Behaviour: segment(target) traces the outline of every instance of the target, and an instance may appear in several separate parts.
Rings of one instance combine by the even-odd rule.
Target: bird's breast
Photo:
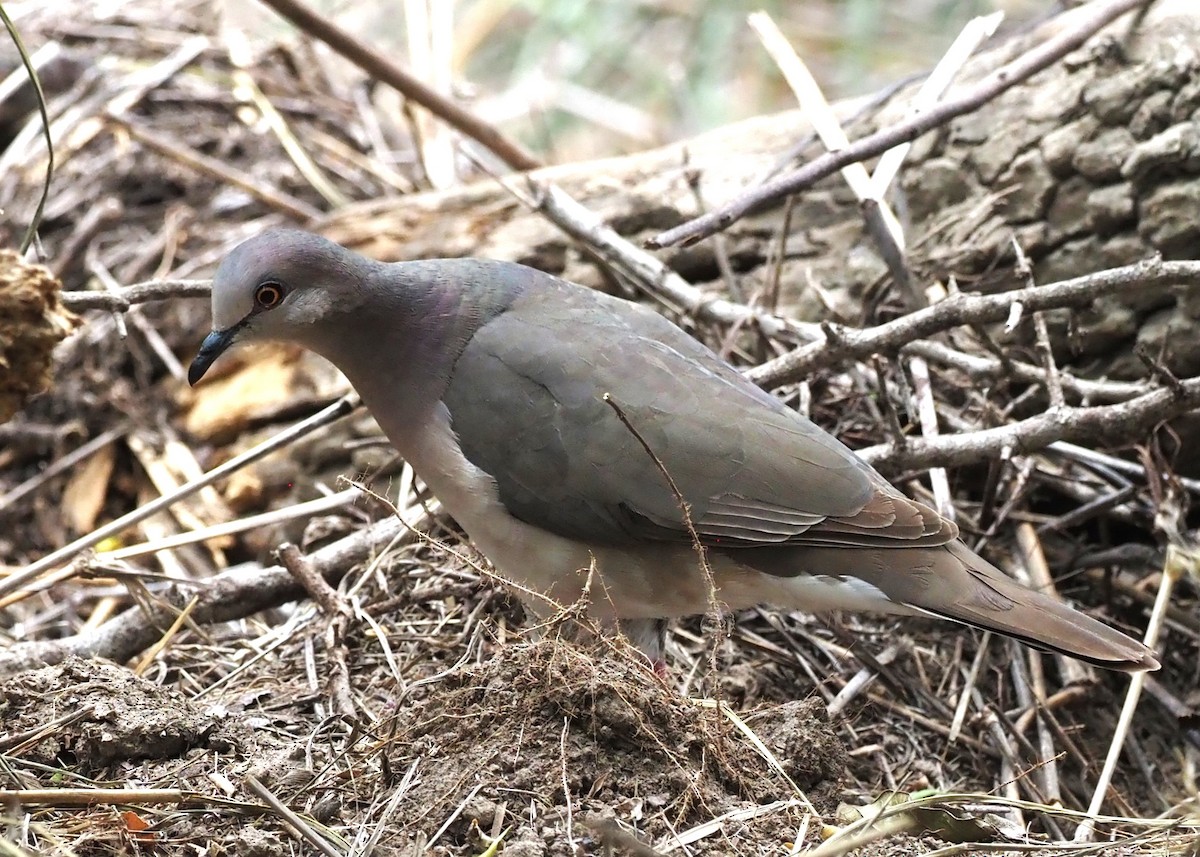
[[[500,499],[495,480],[466,458],[450,425],[450,414],[442,405],[417,430],[393,442],[447,510],[466,531],[474,543],[504,578],[514,585],[521,600],[538,615],[549,615],[576,602],[591,582],[589,612],[598,619],[667,617],[701,613],[709,609],[710,589],[690,544],[638,543],[621,546],[593,544],[564,537],[515,518]],[[765,576],[719,558],[716,584],[736,595],[751,580]]]
[[[536,604],[537,594],[550,594],[557,600],[573,601],[580,592],[575,572],[590,563],[586,546],[525,523],[512,516],[502,502],[494,479],[466,458],[451,427],[449,412],[440,404],[424,425],[397,445],[414,470],[502,575],[521,589],[522,600],[541,613]]]

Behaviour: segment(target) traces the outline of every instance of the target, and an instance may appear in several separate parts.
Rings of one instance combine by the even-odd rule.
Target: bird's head
[[[221,262],[214,277],[212,291],[212,330],[204,340],[188,372],[189,383],[196,384],[223,352],[236,342],[271,340],[293,341],[318,350],[323,333],[362,301],[362,285],[372,264],[320,236],[293,230],[279,230],[263,233],[240,244]]]

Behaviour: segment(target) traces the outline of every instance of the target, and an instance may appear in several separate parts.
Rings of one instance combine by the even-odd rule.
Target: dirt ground
[[[716,649],[697,621],[672,633],[667,674],[657,675],[639,654],[612,640],[587,646],[560,638],[554,626],[523,633],[516,603],[439,549],[413,544],[356,571],[344,582],[350,619],[342,622],[303,600],[243,622],[185,632],[152,658],[125,665],[78,657],[10,676],[0,684],[4,748],[15,786],[180,791],[131,797],[129,804],[35,810],[35,833],[43,853],[193,853],[270,855],[307,852],[291,825],[251,790],[255,780],[342,853],[402,854],[516,854],[653,853],[736,854],[785,854],[795,845],[811,847],[892,792],[935,798],[934,805],[879,831],[885,839],[856,854],[924,854],[952,842],[1045,842],[1065,829],[1048,799],[1021,820],[1010,803],[987,806],[988,795],[1004,794],[1002,749],[1014,733],[996,726],[1019,718],[1006,677],[1005,653],[1025,655],[995,643],[976,692],[989,701],[971,706],[959,739],[947,740],[948,703],[966,671],[976,641],[932,623],[864,624],[831,629],[814,620],[781,621],[768,615],[743,615]],[[1168,801],[1186,801],[1187,773],[1171,764],[1174,725],[1144,707],[1132,740],[1139,757],[1121,766],[1113,803],[1126,818],[1105,828],[1125,845],[1109,853],[1157,853],[1176,837],[1148,820]],[[1053,712],[1066,752],[1059,766],[1065,802],[1083,800],[1119,708],[1122,681],[1106,674]],[[850,633],[864,658],[900,642],[899,657],[851,695],[856,661],[835,642]],[[340,715],[329,687],[344,666],[355,715]],[[1019,782],[1038,791],[1037,772],[1022,771]],[[850,703],[830,716],[838,688]]]
[[[387,571],[388,591],[363,593],[362,615],[343,640],[356,709],[373,719],[352,721],[329,710],[329,620],[307,603],[261,625],[262,636],[180,640],[141,677],[125,667],[81,657],[15,675],[0,684],[6,751],[23,784],[183,790],[161,801],[132,799],[133,810],[98,807],[37,813],[43,846],[58,839],[79,853],[129,853],[152,846],[167,853],[286,854],[298,847],[288,823],[245,794],[251,776],[347,854],[374,841],[376,854],[480,854],[499,840],[505,854],[639,853],[631,833],[665,853],[783,854],[798,842],[812,846],[826,830],[814,816],[844,824],[894,784],[903,792],[977,793],[945,805],[970,823],[942,834],[992,842],[1027,840],[1021,826],[978,805],[994,784],[995,749],[981,713],[972,715],[959,743],[945,740],[935,713],[898,713],[924,703],[915,668],[945,670],[944,652],[914,650],[891,686],[834,718],[787,657],[766,657],[752,620],[735,631],[713,673],[704,647],[674,646],[670,677],[664,681],[636,654],[611,643],[589,649],[551,635],[532,643],[508,630],[513,606],[493,589],[412,566],[413,588],[396,594],[403,564]],[[1090,770],[1119,704],[1115,684],[1105,681],[1060,715]],[[907,819],[909,833],[892,833],[880,854],[922,853],[936,847],[942,817]],[[1170,793],[1146,794],[1125,770],[1118,793],[1127,813],[1141,814]],[[1143,719],[1136,739],[1148,756],[1161,758],[1163,724]],[[703,677],[688,698],[678,692],[685,667]],[[86,847],[75,838],[76,824],[87,828]],[[1054,821],[1033,816],[1034,830]]]
[[[662,672],[618,640],[576,642],[562,621],[532,628],[517,601],[490,580],[482,560],[436,508],[425,518],[429,539],[400,532],[338,555],[338,546],[387,520],[387,511],[365,496],[297,519],[284,512],[344,489],[349,476],[395,497],[407,478],[369,416],[355,411],[161,514],[122,530],[70,560],[68,573],[21,600],[0,602],[0,777],[5,854],[355,855],[816,854],[910,855],[1071,849],[1070,838],[1090,800],[1130,679],[1078,668],[1010,643],[929,621],[787,615],[755,610],[720,621],[697,618],[672,625]],[[42,231],[42,258],[68,294],[155,279],[204,278],[227,249],[247,235],[322,210],[327,201],[251,108],[206,4],[127,3],[104,19],[43,11],[21,19],[30,46],[58,39],[74,72],[49,89],[65,124]],[[0,562],[5,578],[337,400],[347,389],[330,367],[285,348],[239,355],[196,392],[180,376],[208,326],[207,301],[178,297],[119,312],[73,299],[81,322],[53,354],[54,386],[0,428]],[[1184,582],[1171,616],[1163,671],[1150,682],[1116,771],[1093,854],[1197,854],[1199,746],[1195,584]],[[262,51],[246,69],[349,199],[372,199],[421,185],[420,169],[372,162],[371,109],[327,75],[311,45]],[[1056,569],[1089,550],[1120,549],[1124,557],[1061,581],[1061,592],[1089,611],[1138,634],[1160,578],[1162,556],[1143,515],[1113,516],[1088,524],[1085,543],[1056,546]],[[45,166],[35,138],[12,129],[0,186],[4,238],[15,247],[33,210]],[[841,376],[813,380],[816,421],[879,434],[874,392]],[[1020,483],[992,542],[1002,554],[1020,524],[1043,524],[1073,509]],[[336,590],[311,599],[277,565],[274,550],[290,541],[308,558],[328,556]],[[140,556],[120,552],[246,516],[281,513],[247,531]],[[975,520],[984,468],[961,468],[954,477],[966,520]],[[386,129],[396,147],[413,145],[399,121]],[[90,122],[118,106],[126,123]]]
[[[438,675],[415,677],[401,687],[390,681],[368,680],[382,707],[375,723],[352,725],[318,715],[320,705],[299,681],[251,688],[238,681],[200,699],[102,662],[79,659],[19,675],[2,685],[6,733],[41,733],[13,753],[24,763],[71,771],[62,784],[117,782],[211,794],[216,776],[239,782],[253,776],[344,844],[361,848],[366,836],[378,837],[377,854],[477,853],[499,838],[507,855],[574,853],[577,845],[614,840],[613,817],[650,836],[683,833],[732,813],[690,849],[699,853],[774,853],[797,832],[805,817],[804,800],[830,807],[847,758],[816,699],[769,706],[746,721],[779,765],[775,770],[724,716],[685,701],[634,660],[600,656],[549,639],[538,644],[510,643],[482,662],[458,665]],[[206,842],[210,853],[286,854],[293,846],[286,831],[248,807],[239,813],[189,808],[186,795],[173,811],[140,808],[161,847]],[[120,851],[123,840],[139,840],[126,823],[106,812],[93,815],[95,842]],[[66,712],[75,716],[48,735],[44,726]],[[342,828],[349,816],[378,821]]]
[[[480,854],[499,841],[505,854],[640,853],[635,842],[653,843],[662,853],[783,854],[795,843],[815,845],[828,823],[853,821],[854,811],[895,787],[904,792],[977,793],[945,805],[970,822],[957,832],[939,816],[915,818],[870,854],[923,853],[938,846],[930,830],[975,841],[1026,841],[1015,820],[990,817],[978,804],[995,786],[996,747],[986,726],[990,705],[971,715],[959,742],[947,742],[925,681],[949,682],[959,665],[925,641],[916,642],[888,684],[834,717],[781,645],[793,634],[821,633],[805,624],[777,632],[761,620],[740,622],[710,671],[709,652],[686,631],[674,637],[669,678],[663,680],[635,653],[613,643],[587,649],[545,630],[532,642],[508,630],[515,607],[505,596],[462,575],[444,576],[428,558],[388,561],[387,590],[360,589],[359,620],[329,649],[331,620],[305,602],[261,622],[257,639],[218,631],[186,636],[155,659],[144,676],[106,661],[78,658],[17,674],[0,684],[6,755],[21,785],[182,790],[159,800],[134,798],[125,812],[104,806],[36,813],[42,847],[57,840],[78,853],[193,853],[268,855],[295,853],[295,835],[284,820],[245,794],[252,776],[345,853],[412,854]],[[1105,680],[1057,716],[1090,773],[1119,703],[1117,683]],[[1181,773],[1157,766],[1163,788],[1151,796],[1127,768],[1117,783],[1123,810],[1137,817],[1171,796],[1169,782]],[[326,691],[334,649],[345,654],[358,720],[331,712]],[[1143,716],[1135,744],[1150,758],[1164,758],[1164,724]],[[684,671],[698,675],[689,697],[679,693]],[[1053,818],[1034,815],[1031,825],[1055,833]],[[864,629],[865,650],[887,638]],[[1145,843],[1161,849],[1165,831]],[[939,629],[931,640],[956,642]]]

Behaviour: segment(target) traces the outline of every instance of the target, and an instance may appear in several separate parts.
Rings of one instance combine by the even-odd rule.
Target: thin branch
[[[1051,407],[1060,407],[1065,405],[1064,389],[1060,371],[1055,360],[1053,351],[1050,341],[1044,313],[1035,311],[1033,318],[1037,348],[1042,358],[1045,371],[1045,385],[1049,394]]]
[[[331,697],[339,715],[352,719],[356,716],[348,662],[349,657],[346,642],[349,623],[354,614],[346,599],[326,579],[313,562],[303,555],[295,544],[286,541],[276,550],[276,556],[291,576],[300,583],[325,614],[326,623],[325,638],[328,678]]]
[[[65,638],[13,643],[0,652],[0,675],[60,662],[68,656],[103,657],[118,662],[124,662],[154,643],[191,599],[192,584],[183,583],[166,592],[150,606],[134,606],[94,629]],[[271,566],[251,575],[242,570],[228,571],[202,582],[191,618],[198,625],[237,620],[297,598],[303,594],[302,586],[281,566]],[[373,556],[397,540],[400,544],[414,538],[400,518],[388,517],[312,553],[306,558],[315,570],[327,579],[338,580],[355,564]]]
[[[765,335],[810,340],[816,338],[820,329],[816,324],[796,322],[776,315],[759,312],[749,307],[723,299],[710,297],[689,283],[654,256],[631,243],[606,224],[600,217],[553,184],[538,184],[530,180],[529,185],[536,199],[534,207],[568,235],[584,244],[633,280],[638,286],[659,299],[701,320],[724,324],[754,322]]]
[[[828,151],[838,151],[850,145],[849,139],[811,72],[771,17],[763,10],[748,15],[748,23],[757,35],[764,48],[786,80],[805,116]],[[882,224],[882,232],[891,238],[891,242],[902,254],[904,243],[903,229],[889,204],[877,194],[871,176],[860,162],[855,162],[842,167],[843,178],[861,204],[872,200],[877,205]]]
[[[878,445],[859,450],[858,454],[878,468],[888,471],[921,470],[935,466],[955,466],[993,459],[1007,446],[1019,453],[1039,450],[1061,441],[1103,443],[1110,446],[1134,441],[1162,422],[1200,406],[1200,377],[1181,380],[1179,389],[1155,389],[1130,401],[1111,405],[1084,407],[1065,407],[1045,412],[1018,422],[959,435],[930,438],[908,438],[903,448],[890,444]]]
[[[1200,262],[1167,262],[1155,259],[1106,270],[1057,283],[991,295],[972,295],[957,293],[934,305],[881,325],[863,330],[836,326],[836,337],[832,341],[826,332],[821,341],[813,342],[748,371],[747,376],[760,386],[771,387],[800,380],[816,370],[842,361],[861,360],[874,354],[894,352],[914,341],[960,325],[997,322],[1007,319],[1014,304],[1021,304],[1025,312],[1065,307],[1085,307],[1099,297],[1125,290],[1132,286],[1161,288],[1172,285],[1200,285]]]
[[[132,544],[98,554],[103,561],[122,561],[141,556],[168,551],[214,539],[219,539],[253,530],[277,525],[281,523],[339,510],[351,505],[362,494],[357,488],[351,488],[330,495],[249,516],[240,516],[235,519],[199,529],[168,535],[153,541]]]
[[[247,775],[245,782],[246,789],[272,808],[284,823],[304,841],[326,857],[344,857],[345,851],[329,842],[317,832],[314,826],[298,813],[293,810],[253,775]]]
[[[475,140],[494,153],[511,168],[522,172],[542,166],[539,160],[519,144],[450,99],[437,92],[378,52],[362,43],[351,34],[296,0],[259,0],[304,32],[325,44],[361,69],[369,76],[390,86],[407,98],[438,116],[465,135]]]
[[[126,312],[135,304],[158,300],[208,297],[211,293],[211,280],[164,279],[140,282],[112,292],[90,291],[67,291],[60,294],[63,306],[75,312],[96,309],[114,312]]]
[[[632,423],[621,406],[608,392],[601,398],[611,408],[624,426],[638,442],[653,461],[667,483],[679,507],[684,525],[692,541],[692,546],[703,571],[708,586],[710,608],[717,610],[716,588],[711,567],[707,559],[707,551],[696,530],[691,515],[691,505],[682,493],[666,466],[650,444]]]
[[[1088,842],[1093,839],[1096,822],[1113,777],[1134,717],[1147,675],[1144,671],[1132,675],[1110,747],[1087,812],[1089,817],[1076,829],[1074,842]],[[1156,649],[1170,602],[1173,586],[1190,572],[1194,575],[1200,566],[1200,556],[1194,547],[1173,543],[1168,548],[1158,592],[1144,638],[1145,646]]]
[[[921,357],[912,357],[909,366],[917,401],[917,412],[923,437],[928,440],[936,440],[939,436],[938,420],[930,375],[927,363]],[[942,467],[932,467],[929,472],[930,483],[935,499],[935,506],[941,515],[951,521],[955,521],[957,516],[946,470]]]
[[[525,177],[527,192],[517,188],[508,178],[493,174],[493,178],[520,203],[541,214],[549,221],[605,262],[624,274],[645,293],[676,311],[686,313],[702,321],[734,327],[751,323],[765,336],[795,341],[814,341],[820,337],[821,327],[813,323],[796,321],[724,299],[711,297],[685,279],[652,254],[632,243],[606,224],[601,217],[573,198],[557,185],[540,183],[530,176]],[[477,165],[486,170],[486,165],[477,161]]]
[[[1111,0],[1107,3],[1095,3],[1076,13],[1078,17],[1074,24],[1012,61],[1002,66],[956,97],[949,98],[927,111],[862,138],[846,148],[818,157],[804,167],[746,192],[719,209],[652,237],[647,243],[648,248],[659,249],[679,244],[689,245],[718,232],[755,210],[813,186],[817,181],[850,164],[877,156],[897,145],[911,141],[959,116],[975,111],[1004,92],[1051,65],[1082,45],[1100,29],[1131,10],[1148,4],[1149,0]]]
[[[919,356],[931,363],[961,371],[976,380],[993,380],[1005,377],[1024,382],[1042,383],[1046,380],[1044,370],[1031,364],[1014,360],[1002,361],[995,358],[967,353],[930,340],[917,340],[902,347],[899,352],[903,355]],[[1079,378],[1060,370],[1059,379],[1063,390],[1095,404],[1118,402],[1134,398],[1146,391],[1146,384],[1142,382],[1103,381]]]
[[[691,514],[691,505],[682,493],[666,465],[625,413],[620,404],[608,393],[604,393],[602,399],[614,412],[620,421],[652,460],[667,483],[679,507],[683,523],[690,537],[693,549],[706,583],[708,607],[717,629],[710,652],[711,664],[715,671],[717,665],[717,658],[721,643],[728,635],[725,618],[722,613],[713,571],[708,558],[707,550],[696,529]]]

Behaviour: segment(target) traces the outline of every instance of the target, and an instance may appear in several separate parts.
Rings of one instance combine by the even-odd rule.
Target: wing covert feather
[[[868,542],[928,538],[933,512],[900,496],[838,441],[747,380],[695,340],[653,310],[541,275],[518,300],[476,332],[457,362],[444,398],[465,456],[495,478],[503,504],[518,518],[564,536],[600,543],[688,539],[678,503],[656,464],[602,398],[609,393],[666,467],[691,508],[692,519],[704,543],[731,548],[799,543]]]

